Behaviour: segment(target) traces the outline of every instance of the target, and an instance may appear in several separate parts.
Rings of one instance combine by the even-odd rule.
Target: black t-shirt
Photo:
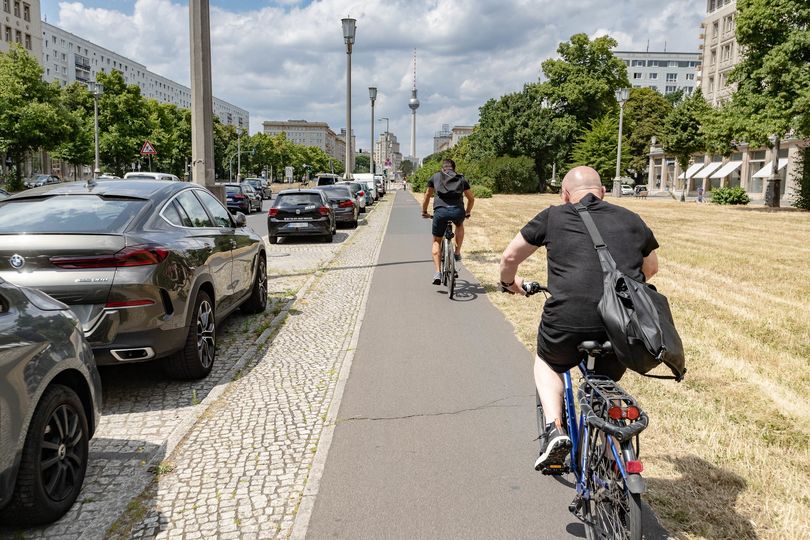
[[[542,211],[523,227],[521,234],[526,241],[533,245],[547,248],[548,286],[552,296],[545,303],[542,320],[544,325],[561,330],[583,332],[598,331],[604,329],[597,308],[603,293],[603,274],[595,248],[584,223],[573,205],[569,203],[550,207]],[[624,208],[601,200],[589,193],[580,202],[587,207],[600,233],[618,268],[632,278],[641,281],[645,279],[641,270],[644,258],[659,246],[652,232],[638,215]]]
[[[436,190],[433,207],[435,209],[441,207],[456,207],[464,209],[463,192],[472,188],[469,183],[464,177],[462,183],[462,191],[457,193],[447,193],[442,196]],[[427,187],[436,189],[436,185],[439,181],[438,175],[444,174],[439,172],[435,174],[428,180]]]

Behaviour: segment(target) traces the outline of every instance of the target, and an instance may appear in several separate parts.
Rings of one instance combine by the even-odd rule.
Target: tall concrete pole
[[[212,88],[209,0],[189,0],[191,60],[191,83],[192,165],[193,181],[210,189],[214,187],[215,179],[213,134],[213,99]]]
[[[410,141],[411,145],[411,157],[414,162],[413,164],[415,169],[416,163],[416,112],[420,105],[420,103],[417,97],[416,78],[416,50],[414,50],[413,69],[413,78],[412,95],[409,101],[409,107],[412,112],[411,133],[411,137]]]

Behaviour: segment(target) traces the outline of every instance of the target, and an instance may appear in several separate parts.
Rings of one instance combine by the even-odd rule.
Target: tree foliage
[[[664,121],[673,108],[668,99],[655,90],[648,88],[633,88],[625,105],[624,126],[623,154],[625,155],[627,172],[632,175],[637,183],[641,183],[645,172],[648,168],[651,139],[655,137],[660,140],[664,133]]]
[[[679,103],[667,116],[664,123],[664,129],[663,144],[666,151],[675,156],[679,163],[682,170],[686,170],[691,154],[703,150],[706,146],[702,125],[704,120],[710,112],[710,107],[703,98],[701,90],[697,90],[688,98]]]
[[[599,174],[604,185],[611,186],[615,175],[618,135],[618,118],[613,114],[608,114],[593,121],[589,129],[583,133],[579,140],[573,148],[571,166],[587,165],[595,169]],[[626,169],[627,161],[627,154],[623,150],[620,173]]]

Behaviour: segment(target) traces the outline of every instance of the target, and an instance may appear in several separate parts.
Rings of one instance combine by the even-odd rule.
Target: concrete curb
[[[305,539],[315,503],[335,429],[337,417],[345,388],[349,375],[364,319],[373,277],[373,273],[368,281],[359,310],[359,314],[354,327],[351,338],[341,360],[341,367],[329,408],[319,440],[317,448],[294,521],[293,527],[288,538],[295,540],[301,540]],[[373,258],[374,264],[378,263],[382,242],[377,242]],[[391,214],[389,210],[382,233],[382,238],[386,234]]]

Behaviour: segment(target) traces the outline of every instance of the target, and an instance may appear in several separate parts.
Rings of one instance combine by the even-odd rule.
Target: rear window
[[[0,205],[0,233],[121,233],[148,201],[141,199],[102,197],[95,195],[69,195],[67,196],[54,196],[42,199],[15,199],[3,201]]]
[[[323,202],[319,195],[310,193],[295,193],[297,194],[278,195],[276,203],[276,207],[285,206],[296,206],[319,205]]]
[[[226,195],[232,195],[241,193],[241,191],[240,187],[236,186],[225,186],[225,189]]]
[[[129,180],[131,179],[138,180],[153,180],[156,178],[155,177],[148,175],[130,175],[125,178]]]
[[[328,196],[335,197],[352,197],[351,193],[348,186],[330,186],[321,188]]]

